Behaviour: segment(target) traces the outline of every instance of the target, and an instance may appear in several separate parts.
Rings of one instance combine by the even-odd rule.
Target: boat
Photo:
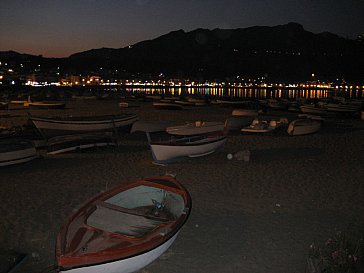
[[[174,103],[186,106],[205,106],[208,104],[203,100],[189,98],[185,100],[175,100]]]
[[[58,136],[51,138],[47,141],[47,154],[52,155],[74,151],[76,151],[93,148],[99,147],[110,146],[117,146],[110,132],[105,133],[94,134],[96,133],[90,134],[82,134],[70,135]]]
[[[159,109],[174,110],[183,110],[184,108],[184,106],[179,104],[177,104],[173,102],[153,102],[153,106]]]
[[[319,105],[307,104],[299,107],[301,112],[306,114],[323,115],[329,115],[327,108],[322,105]]]
[[[137,121],[138,117],[136,114],[124,114],[120,115],[98,116],[72,117],[42,117],[30,116],[30,119],[38,129],[44,134],[49,136],[51,135],[72,134],[84,132],[105,131],[110,131],[112,130],[130,128],[135,121]]]
[[[354,114],[359,112],[361,107],[361,105],[360,104],[342,103],[328,103],[324,106],[327,108],[327,111],[331,112],[347,114]]]
[[[140,104],[136,102],[132,101],[123,101],[118,103],[119,107],[124,108],[131,108],[140,107]]]
[[[226,125],[227,130],[232,131],[239,130],[242,128],[250,125],[254,119],[254,116],[235,116],[235,115],[227,118],[225,122],[225,127]]]
[[[254,119],[250,125],[241,129],[241,132],[246,133],[262,133],[260,134],[272,133],[282,126],[282,125],[286,124],[286,121],[279,121],[273,120],[267,121],[269,120],[264,120]]]
[[[266,99],[264,104],[263,102],[262,105],[263,106],[274,109],[279,110],[287,110],[289,106],[288,102],[284,100],[270,99]]]
[[[191,210],[191,197],[185,187],[173,177],[166,175],[142,179],[120,185],[108,191],[99,194],[92,198],[66,220],[57,237],[56,246],[57,273],[97,273],[101,272],[114,273],[131,273],[139,270],[152,262],[164,253],[176,239],[181,229],[189,217]]]
[[[303,135],[315,133],[320,130],[320,129],[322,125],[322,121],[314,119],[308,118],[304,119],[297,119],[290,122],[287,129],[287,133],[290,135]]]
[[[211,101],[212,104],[215,104],[220,105],[226,107],[245,107],[251,105],[252,103],[251,101],[243,100],[237,100],[219,99],[214,100],[216,101]]]
[[[156,141],[152,141],[150,137],[148,137],[149,143],[155,163],[167,163],[175,161],[179,159],[188,157],[191,158],[205,156],[214,153],[218,149],[223,146],[227,139],[226,134],[218,134],[214,135],[201,135],[178,138],[173,138],[166,140]]]
[[[38,154],[33,143],[31,141],[14,138],[15,139],[4,139],[0,140],[0,166],[5,166],[22,163],[30,161],[34,159],[38,158]]]
[[[233,109],[232,114],[232,116],[244,116],[253,117],[258,116],[258,111],[253,109],[247,109],[239,108],[235,108],[237,109]]]
[[[28,102],[24,103],[24,106],[29,106],[30,108],[47,109],[63,109],[66,107],[66,103],[64,102],[45,102],[39,101],[41,102]]]
[[[188,136],[194,135],[205,134],[215,132],[220,132],[225,130],[225,126],[224,122],[208,122],[196,121],[193,123],[187,123],[183,125],[182,125],[167,127],[166,130],[167,133],[175,135]]]

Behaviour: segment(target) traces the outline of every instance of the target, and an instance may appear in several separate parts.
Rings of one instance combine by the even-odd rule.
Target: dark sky
[[[73,53],[101,47],[119,48],[149,39],[153,39],[168,32],[180,29],[189,31],[199,28],[244,28],[252,26],[272,26],[295,22],[302,24],[306,30],[316,33],[328,31],[347,38],[355,38],[359,34],[364,33],[364,0],[192,0],[0,0],[0,51],[13,50],[19,52],[40,55],[47,57],[66,57]]]

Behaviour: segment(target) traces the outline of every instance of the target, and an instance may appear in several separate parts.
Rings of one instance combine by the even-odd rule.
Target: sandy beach
[[[339,230],[356,238],[364,234],[364,121],[359,118],[326,118],[321,130],[316,134],[292,137],[282,132],[272,136],[243,135],[238,133],[231,133],[224,147],[209,156],[189,159],[164,166],[154,165],[146,137],[141,133],[122,135],[121,146],[50,156],[41,151],[42,157],[27,163],[0,168],[0,213],[0,245],[2,249],[9,249],[27,253],[30,258],[15,272],[37,273],[54,264],[56,236],[62,223],[70,213],[92,196],[113,186],[143,177],[173,173],[191,194],[193,205],[191,215],[175,242],[167,252],[140,273],[220,273],[224,272],[243,273],[305,273],[310,243],[323,243]],[[33,115],[91,115],[137,112],[140,120],[167,120],[179,123],[198,120],[211,121],[225,121],[233,109],[214,105],[179,111],[155,109],[150,102],[142,103],[140,107],[120,109],[116,101],[106,100],[78,100],[67,102],[67,108],[62,110],[30,110]],[[1,126],[20,125],[26,122],[28,109],[11,107],[9,111],[10,117],[0,117]],[[249,150],[251,154],[249,162],[227,159],[227,153],[235,153],[242,150]],[[293,118],[298,114],[276,111],[272,111],[267,114]]]

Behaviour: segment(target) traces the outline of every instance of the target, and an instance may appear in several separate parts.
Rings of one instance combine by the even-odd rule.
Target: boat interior
[[[102,230],[132,237],[142,237],[155,229],[159,226],[165,226],[179,218],[184,211],[185,207],[184,199],[178,194],[158,188],[142,185],[119,193],[106,200],[98,202],[95,209],[90,215],[87,220],[88,225]]]

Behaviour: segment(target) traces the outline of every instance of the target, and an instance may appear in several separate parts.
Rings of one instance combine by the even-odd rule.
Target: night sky
[[[306,30],[316,33],[327,31],[348,38],[355,39],[359,34],[364,33],[364,0],[192,0],[1,0],[0,7],[0,51],[12,50],[22,53],[26,53],[51,57],[66,57],[74,53],[100,47],[121,48],[148,39],[152,39],[175,30],[181,29],[189,31],[199,28],[244,28],[252,26],[272,26],[295,22],[302,24]]]

